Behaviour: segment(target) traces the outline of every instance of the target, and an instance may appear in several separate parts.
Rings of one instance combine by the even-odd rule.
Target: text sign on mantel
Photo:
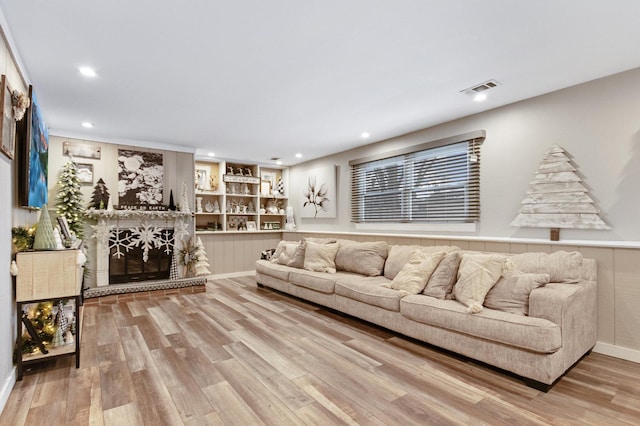
[[[258,184],[260,183],[260,178],[256,176],[230,175],[227,174],[223,175],[223,182],[237,183],[241,183]]]

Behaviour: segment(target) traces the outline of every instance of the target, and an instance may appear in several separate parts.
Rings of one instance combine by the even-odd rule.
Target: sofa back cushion
[[[536,274],[514,273],[506,276],[502,276],[488,293],[484,301],[485,307],[524,316],[528,316],[529,300],[529,296],[531,291],[548,283],[550,279],[549,274]]]
[[[388,245],[386,241],[370,242],[340,241],[340,245],[335,258],[336,269],[339,270],[356,273],[367,276],[378,276],[382,274],[385,263],[388,253]]]
[[[583,255],[579,252],[573,252],[559,251],[554,253],[532,252],[524,253],[513,255],[510,259],[518,270],[524,273],[549,274],[550,278],[550,282],[563,283],[577,283],[582,277],[582,261]]]
[[[391,245],[389,248],[389,252],[384,267],[384,276],[392,281],[398,273],[410,259],[414,252],[418,249],[433,253],[441,251],[448,252],[458,250],[460,248],[453,246],[431,246],[409,245]]]

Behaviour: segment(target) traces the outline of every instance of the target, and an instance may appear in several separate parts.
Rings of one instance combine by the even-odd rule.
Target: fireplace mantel
[[[159,219],[164,219],[166,220],[180,218],[184,219],[193,216],[193,213],[189,212],[173,211],[154,211],[132,210],[106,210],[88,209],[84,215],[88,218],[97,220],[102,218],[107,219],[138,219],[142,220]]]

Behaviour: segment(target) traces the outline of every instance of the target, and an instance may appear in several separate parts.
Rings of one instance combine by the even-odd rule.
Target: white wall
[[[290,204],[294,207],[298,228],[312,231],[356,231],[349,219],[349,160],[363,157],[399,148],[481,129],[486,130],[487,136],[482,148],[481,183],[481,219],[475,233],[461,234],[466,236],[532,238],[549,239],[549,230],[542,228],[515,228],[510,225],[545,153],[555,143],[567,151],[606,222],[612,227],[611,231],[561,230],[561,239],[575,240],[640,241],[640,226],[636,225],[640,209],[640,196],[637,190],[640,174],[640,69],[629,71],[572,87],[409,134],[292,167],[290,171]],[[334,219],[301,219],[302,193],[306,180],[305,169],[338,165],[338,217]],[[375,232],[385,232],[384,227]]]
[[[0,209],[0,263],[0,276],[4,277],[0,285],[0,409],[3,408],[15,382],[15,370],[13,362],[13,354],[16,338],[16,317],[15,300],[12,281],[9,271],[10,262],[12,258],[11,247],[11,229],[13,221],[13,211],[9,208]],[[15,206],[14,162],[0,152],[0,184],[3,188],[0,192],[0,206]],[[12,57],[6,39],[0,39],[0,73],[5,74],[11,87],[26,93],[25,84]],[[5,28],[4,16],[0,13],[0,25]]]

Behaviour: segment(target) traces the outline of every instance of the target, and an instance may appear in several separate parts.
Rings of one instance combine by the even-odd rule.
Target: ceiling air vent
[[[480,93],[494,88],[502,84],[497,81],[492,79],[469,88],[463,90],[460,92],[470,96],[474,96]]]

